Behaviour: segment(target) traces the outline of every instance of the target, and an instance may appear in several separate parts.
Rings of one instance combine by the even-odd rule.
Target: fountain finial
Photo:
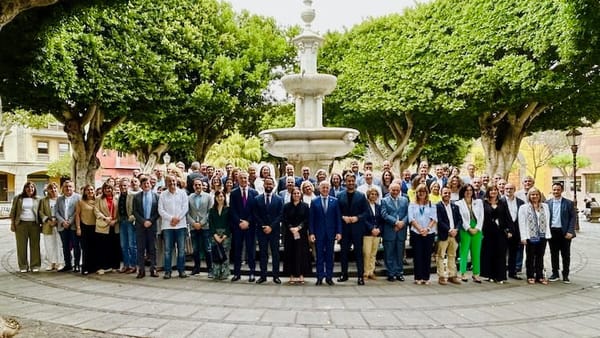
[[[305,30],[311,30],[311,24],[315,17],[316,16],[315,11],[311,6],[313,1],[311,0],[304,0],[303,3],[305,4],[306,8],[302,11],[301,16],[301,17],[305,24]]]

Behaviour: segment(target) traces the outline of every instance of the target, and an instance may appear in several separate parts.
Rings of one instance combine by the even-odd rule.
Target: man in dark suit
[[[382,204],[381,213],[384,220],[383,231],[383,241],[385,258],[384,259],[388,275],[387,280],[391,282],[395,280],[404,281],[403,270],[403,265],[404,245],[407,237],[408,219],[408,207],[409,203],[407,198],[401,195],[401,188],[399,183],[391,183],[389,189],[389,195],[382,200]]]
[[[511,183],[506,183],[504,188],[505,192],[504,196],[501,199],[505,202],[507,206],[505,215],[501,215],[498,221],[505,223],[504,225],[500,224],[502,228],[507,229],[508,251],[508,257],[507,268],[509,277],[520,281],[523,278],[517,275],[517,264],[518,266],[517,258],[520,251],[522,258],[523,246],[521,242],[518,220],[518,209],[526,202],[515,196],[515,186]]]
[[[238,175],[238,180],[239,186],[232,191],[230,195],[229,219],[232,232],[234,273],[231,282],[238,281],[241,277],[242,250],[245,245],[246,251],[246,256],[250,272],[248,282],[255,282],[254,272],[255,274],[255,238],[256,226],[252,219],[252,208],[257,194],[256,190],[249,187],[248,177],[248,173],[241,171]]]
[[[151,277],[159,277],[156,268],[156,244],[157,222],[159,217],[158,208],[158,194],[152,191],[151,183],[148,176],[143,176],[140,180],[142,191],[136,194],[133,199],[133,214],[135,218],[135,222],[137,246],[137,257],[138,273],[136,278],[140,279],[145,277],[145,262],[144,257],[146,255],[150,262],[150,273]]]
[[[457,276],[456,255],[459,241],[458,240],[459,229],[462,227],[462,218],[458,207],[451,202],[451,189],[447,187],[443,187],[441,192],[442,200],[436,205],[438,222],[437,227],[438,240],[436,257],[437,269],[439,280],[439,284],[446,285],[448,281],[454,284],[462,284]],[[447,254],[447,261],[448,279],[444,274],[443,259]]]
[[[340,256],[342,275],[338,278],[338,282],[344,282],[348,280],[348,257],[352,245],[357,266],[358,281],[358,285],[364,285],[363,241],[363,237],[367,230],[365,219],[367,217],[369,210],[368,202],[365,196],[362,192],[356,190],[356,177],[350,173],[345,176],[346,189],[338,194],[338,202],[342,216],[342,235]]]
[[[576,214],[573,202],[562,197],[563,187],[561,183],[554,183],[552,187],[553,198],[546,201],[549,207],[550,214],[551,238],[549,241],[550,246],[552,270],[552,274],[549,280],[554,281],[559,280],[559,254],[562,258],[562,262],[563,268],[562,272],[563,282],[569,285],[570,253],[571,241],[576,235],[575,230]]]
[[[333,279],[334,242],[342,238],[342,232],[341,215],[337,198],[329,196],[330,184],[326,181],[321,181],[319,185],[320,196],[311,201],[310,214],[309,218],[310,240],[316,243],[316,264],[317,278],[316,285],[321,285],[324,277],[328,285],[334,285]]]
[[[257,196],[252,209],[260,251],[260,265],[261,275],[257,282],[258,284],[265,283],[267,275],[268,253],[269,248],[271,249],[272,259],[272,268],[273,282],[277,284],[281,284],[279,277],[279,243],[281,228],[281,221],[283,209],[283,199],[274,192],[274,180],[271,176],[264,179],[264,193]]]
[[[294,167],[292,164],[287,164],[285,168],[286,174],[285,176],[280,177],[278,183],[277,187],[277,191],[278,193],[286,189],[286,181],[287,177],[292,177],[294,178],[295,186],[299,188],[302,182],[303,181],[301,177],[295,176],[295,172]]]

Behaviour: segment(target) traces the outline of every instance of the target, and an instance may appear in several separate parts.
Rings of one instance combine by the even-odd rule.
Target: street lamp
[[[577,154],[580,143],[582,137],[582,133],[575,128],[572,128],[566,135],[571,144],[571,148],[573,156],[573,199],[574,207],[577,216],[577,180],[576,176],[577,172]],[[579,230],[579,224],[578,217],[576,217],[576,230]]]

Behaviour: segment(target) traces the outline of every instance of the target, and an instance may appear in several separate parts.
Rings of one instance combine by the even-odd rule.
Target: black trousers
[[[348,266],[350,250],[352,246],[357,266],[357,274],[359,278],[362,278],[364,273],[363,252],[363,237],[365,232],[363,227],[362,227],[360,222],[355,224],[342,224],[342,237],[340,245],[340,253],[341,269],[342,275],[347,276],[348,274]]]
[[[565,238],[565,236],[560,228],[553,229],[551,231],[552,237],[549,241],[550,250],[551,254],[552,274],[558,276],[559,274],[559,256],[562,257],[562,265],[563,269],[562,271],[563,277],[568,277],[570,270],[570,254],[571,240]]]
[[[156,269],[156,231],[153,227],[148,228],[138,225],[136,228],[137,252],[138,268],[140,272],[145,271],[145,254],[150,262],[150,270],[153,271]]]
[[[546,248],[547,239],[541,239],[537,242],[533,243],[527,240],[526,249],[526,273],[528,279],[534,278],[537,280],[544,279],[544,255]]]

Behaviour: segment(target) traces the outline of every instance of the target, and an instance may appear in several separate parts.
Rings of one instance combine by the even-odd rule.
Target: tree
[[[49,164],[48,165],[47,175],[51,177],[70,177],[71,171],[71,165],[72,158],[70,154],[62,154],[60,158]]]
[[[209,146],[217,140],[228,127],[243,117],[248,107],[261,104],[261,89],[265,87],[271,70],[286,52],[285,40],[272,19],[266,19],[244,13],[236,16],[228,4],[210,0],[167,0],[163,1],[133,0],[126,3],[94,1],[89,4],[57,4],[41,30],[30,30],[36,15],[23,14],[0,33],[0,45],[16,46],[7,53],[0,53],[0,91],[8,97],[10,105],[26,107],[36,113],[49,112],[62,122],[73,149],[73,173],[77,186],[92,182],[100,163],[95,155],[107,133],[126,120],[149,123],[166,130],[178,130],[182,126],[195,135],[195,153],[201,160]]]
[[[60,0],[5,0],[0,3],[0,30],[20,13],[26,10],[34,7],[47,6],[57,3]]]
[[[549,131],[537,132],[526,138],[523,146],[523,150],[529,152],[532,166],[528,166],[528,170],[535,180],[536,178],[538,169],[547,165],[557,154],[566,150],[569,145],[564,132],[552,130]]]
[[[43,115],[34,115],[24,110],[20,109],[10,112],[4,112],[2,108],[2,101],[0,97],[0,146],[2,146],[6,137],[12,132],[12,128],[18,126],[39,129],[47,127],[48,124],[56,121],[52,116],[47,114]]]
[[[339,90],[332,95],[345,125],[356,126],[373,144],[374,136],[392,140],[393,155],[399,155],[408,144],[407,137],[415,141],[417,151],[431,133],[457,134],[463,137],[480,137],[485,151],[486,171],[507,174],[518,153],[522,139],[533,132],[546,129],[561,129],[596,122],[600,116],[597,108],[600,98],[599,35],[600,5],[596,0],[552,1],[485,0],[481,1],[439,0],[396,15],[371,20],[353,29],[341,38],[332,41],[334,48],[326,49],[325,60],[331,60],[328,66],[338,74]]]
[[[261,142],[258,137],[253,137],[247,138],[239,133],[235,132],[222,140],[220,143],[214,145],[207,154],[206,159],[207,161],[217,167],[224,167],[228,163],[232,163],[234,166],[245,169],[252,163],[261,161],[262,151]]]

